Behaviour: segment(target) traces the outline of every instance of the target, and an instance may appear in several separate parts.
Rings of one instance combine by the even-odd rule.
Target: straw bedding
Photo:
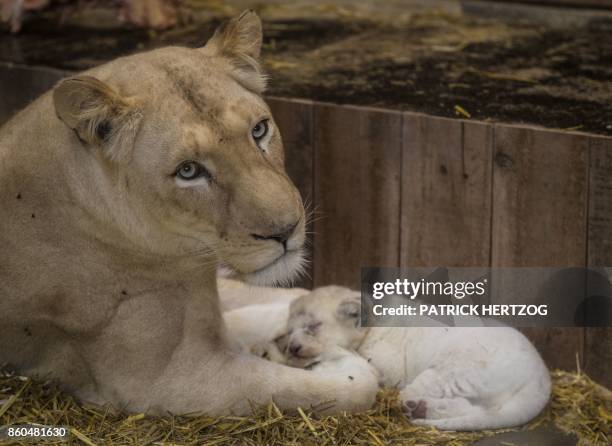
[[[397,391],[382,390],[374,409],[361,414],[320,417],[305,409],[291,415],[282,413],[275,405],[253,408],[253,415],[249,417],[230,416],[215,418],[203,416],[181,416],[151,417],[144,414],[126,414],[108,407],[80,405],[74,399],[60,391],[54,383],[22,377],[6,371],[0,373],[0,426],[30,423],[68,426],[71,432],[69,444],[106,445],[331,445],[434,445],[458,446],[471,444],[475,441],[507,430],[476,432],[442,432],[413,425],[402,416],[397,403]],[[523,429],[532,429],[549,423],[562,431],[574,433],[581,445],[609,445],[608,437],[612,423],[612,392],[593,382],[586,374],[556,371],[552,373],[554,381],[553,398],[543,414]],[[66,444],[55,439],[44,444]],[[33,444],[13,440],[13,444]]]

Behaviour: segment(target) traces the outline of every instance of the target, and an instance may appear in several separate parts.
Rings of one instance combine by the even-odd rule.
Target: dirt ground
[[[319,8],[299,16],[284,14],[282,8],[263,8],[265,32],[264,64],[271,77],[269,95],[306,98],[337,103],[366,105],[424,112],[436,115],[508,122],[519,122],[612,135],[612,18],[600,17],[577,25],[553,26],[523,22],[510,23],[498,19],[469,17],[451,8],[414,10],[409,13],[390,15],[385,19],[373,13],[353,13],[338,9],[323,9],[318,1]],[[20,35],[0,34],[0,61],[49,66],[71,70],[82,70],[124,54],[169,44],[197,46],[206,41],[222,17],[235,12],[223,2],[194,2],[189,16],[180,27],[164,32],[152,32],[110,25],[111,12],[101,9],[79,13],[59,25],[59,11],[52,11],[27,21]]]

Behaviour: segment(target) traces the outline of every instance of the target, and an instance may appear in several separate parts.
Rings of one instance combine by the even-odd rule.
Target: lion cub
[[[278,346],[286,336],[287,326],[291,303],[301,296],[309,293],[307,289],[294,288],[254,287],[234,280],[219,279],[218,284],[219,293],[222,304],[227,310],[222,313],[225,324],[225,335],[230,346],[237,352],[250,353],[281,364],[287,364],[287,358]],[[321,373],[344,374],[346,379],[354,383],[358,381],[372,383],[375,392],[380,375],[374,366],[361,356],[340,346],[330,346],[317,356],[316,361],[310,360],[302,367]],[[289,365],[295,366],[295,362]]]
[[[305,368],[317,362],[319,356],[334,346],[354,350],[369,361],[382,374],[381,385],[399,388],[404,411],[416,423],[448,430],[473,430],[509,427],[526,423],[537,415],[546,405],[551,391],[549,372],[537,351],[521,333],[511,327],[447,327],[433,321],[431,327],[360,328],[359,324],[360,308],[360,293],[342,287],[328,285],[290,302],[286,335],[277,338],[276,343],[289,365]],[[272,346],[269,350],[258,350],[273,358],[279,356],[268,354],[276,348]]]

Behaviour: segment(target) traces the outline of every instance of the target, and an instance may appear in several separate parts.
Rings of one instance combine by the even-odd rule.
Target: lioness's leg
[[[97,390],[95,401],[107,401],[131,411],[152,411],[158,413],[177,413],[200,412],[212,414],[247,414],[251,409],[249,402],[266,403],[273,400],[283,409],[293,409],[335,400],[336,404],[332,410],[356,411],[366,409],[373,404],[377,390],[377,378],[374,370],[364,359],[354,355],[338,354],[324,358],[327,365],[325,372],[295,369],[259,358],[254,355],[232,351],[225,337],[221,314],[203,297],[181,296],[181,288],[162,293],[145,293],[131,298],[120,304],[111,321],[94,336],[78,337],[76,346]],[[80,393],[77,388],[76,394],[81,397],[91,397]]]
[[[265,404],[273,400],[281,409],[290,410],[324,404],[330,412],[367,410],[374,403],[378,387],[376,373],[364,359],[354,355],[342,355],[325,363],[325,372],[320,372],[293,368],[261,359],[252,355],[223,351],[206,361],[196,357],[184,358],[188,363],[178,361],[168,368],[157,384],[155,401],[151,401],[152,408],[159,407],[177,413],[205,410],[210,415],[227,413],[248,414],[251,410],[250,402]]]

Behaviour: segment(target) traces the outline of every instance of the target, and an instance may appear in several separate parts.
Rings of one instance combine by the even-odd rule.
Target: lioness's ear
[[[111,159],[116,160],[126,159],[131,151],[141,115],[130,99],[122,97],[106,84],[91,76],[79,76],[63,80],[56,86],[53,92],[54,104],[57,116],[70,128],[75,131],[80,140],[86,144],[100,146]]]
[[[240,15],[231,19],[219,26],[212,37],[203,48],[204,53],[215,56],[223,56],[229,59],[236,68],[236,76],[239,77],[238,81],[244,84],[248,88],[260,93],[265,89],[266,77],[262,72],[259,60],[262,43],[262,29],[261,20],[253,10],[247,10]]]
[[[209,51],[230,57],[246,57],[256,62],[259,58],[261,50],[262,40],[262,27],[260,19],[256,13],[252,10],[246,10],[238,16],[234,17],[220,25],[216,30],[213,36],[207,43],[204,48]]]

